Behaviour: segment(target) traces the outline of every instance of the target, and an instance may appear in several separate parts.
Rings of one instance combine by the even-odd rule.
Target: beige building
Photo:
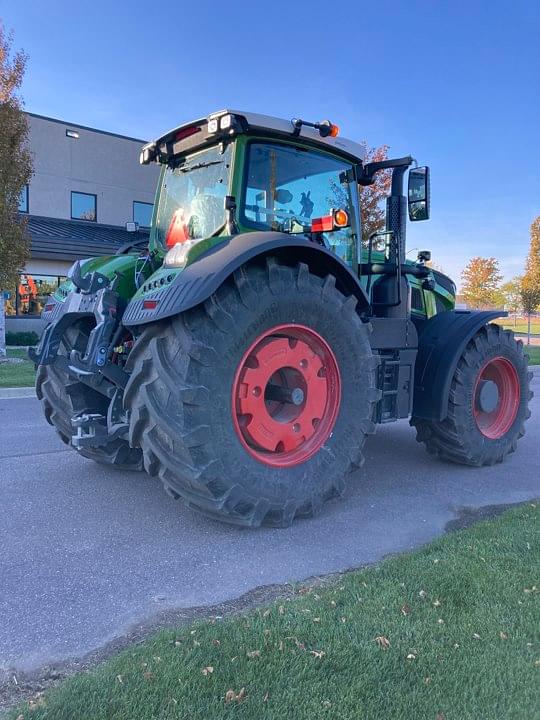
[[[34,114],[27,113],[29,125],[29,145],[34,158],[34,175],[21,195],[19,211],[28,215],[28,229],[31,240],[31,257],[7,304],[7,331],[40,330],[43,324],[39,318],[44,299],[63,279],[74,260],[113,253],[122,245],[134,239],[133,233],[126,230],[126,223],[137,223],[139,237],[149,232],[159,168],[155,165],[139,165],[139,153],[144,140],[120,135]]]

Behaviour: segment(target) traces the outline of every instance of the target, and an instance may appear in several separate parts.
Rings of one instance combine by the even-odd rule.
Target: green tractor
[[[42,316],[49,321],[33,358],[38,367],[37,392],[48,420],[81,455],[114,467],[144,470],[160,477],[168,493],[207,515],[242,526],[288,526],[296,517],[313,515],[329,497],[343,494],[348,475],[362,464],[364,440],[378,425],[407,417],[429,452],[456,463],[480,467],[503,461],[523,434],[530,396],[527,357],[511,332],[491,322],[505,313],[455,311],[455,286],[448,277],[429,268],[429,252],[420,252],[416,261],[406,260],[406,216],[413,222],[429,218],[429,168],[417,166],[411,157],[366,163],[362,145],[340,138],[333,123],[284,120],[227,109],[177,128],[142,148],[141,163],[159,163],[161,167],[149,244],[121,248],[117,255],[75,262],[68,279],[47,302]],[[386,227],[363,243],[358,192],[383,171],[392,172],[391,195],[387,198]],[[408,194],[404,195],[404,178],[408,171]]]

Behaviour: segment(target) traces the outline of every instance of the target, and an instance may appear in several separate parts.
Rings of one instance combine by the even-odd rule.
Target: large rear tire
[[[478,466],[491,465],[502,462],[506,455],[515,451],[518,440],[525,434],[524,423],[530,415],[528,403],[532,396],[529,386],[531,375],[528,370],[528,358],[520,341],[516,341],[512,332],[494,324],[489,324],[481,329],[467,345],[458,363],[451,385],[447,416],[443,421],[438,422],[412,417],[410,422],[416,429],[418,442],[423,442],[430,454],[438,455],[441,459],[464,465]]]
[[[56,430],[64,443],[70,444],[73,433],[71,419],[74,415],[82,413],[95,413],[106,414],[109,401],[105,396],[80,382],[73,380],[69,375],[53,365],[40,365],[36,377],[36,395],[41,401],[45,417]],[[76,451],[82,456],[102,464],[125,470],[143,470],[142,453],[140,449],[131,448],[126,440],[117,439],[99,448],[87,448]],[[85,350],[88,338],[89,329],[82,324],[78,324],[67,329],[59,350],[59,354],[68,354],[71,349]]]
[[[381,394],[376,388],[376,361],[369,344],[369,328],[356,313],[356,300],[337,291],[334,277],[321,278],[310,273],[306,265],[284,266],[270,259],[265,266],[244,266],[203,305],[144,329],[127,360],[131,376],[124,394],[125,405],[131,412],[130,443],[143,449],[146,471],[159,476],[170,494],[205,514],[241,526],[288,526],[296,516],[312,516],[328,498],[344,493],[346,475],[362,463],[362,448],[366,435],[374,431],[373,408]]]

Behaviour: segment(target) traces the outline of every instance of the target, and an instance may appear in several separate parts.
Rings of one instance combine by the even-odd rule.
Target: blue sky
[[[457,280],[464,265],[473,255],[496,256],[506,278],[521,272],[527,251],[530,222],[540,213],[540,4],[520,1],[384,2],[257,1],[133,2],[0,1],[0,17],[15,34],[15,45],[24,48],[30,56],[23,92],[27,110],[142,138],[151,138],[173,126],[227,106],[286,117],[329,118],[340,126],[342,135],[374,145],[389,144],[394,157],[409,153],[432,168],[432,220],[409,225],[408,246],[432,249],[434,261]]]

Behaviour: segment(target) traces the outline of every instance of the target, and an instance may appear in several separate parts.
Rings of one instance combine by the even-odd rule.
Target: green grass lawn
[[[513,321],[515,320],[506,318],[500,320],[499,323],[504,327],[512,330],[518,333],[527,333],[527,321],[522,319],[518,318],[516,326]],[[536,320],[531,321],[531,334],[540,335],[540,321],[535,319]]]
[[[34,365],[28,359],[26,350],[20,349],[10,349],[7,351],[8,357],[25,358],[25,362],[16,364],[6,363],[0,363],[0,388],[23,387],[34,385],[35,377]]]
[[[540,365],[540,346],[525,346],[525,350],[529,357],[529,365]]]
[[[90,673],[78,675],[40,697],[13,711],[9,717],[37,720],[142,720],[159,719],[212,720],[220,718],[314,720],[325,718],[344,720],[508,720],[538,717],[540,678],[539,610],[540,588],[540,508],[531,503],[510,511],[498,518],[441,538],[421,550],[385,560],[378,566],[347,574],[326,588],[297,588],[295,597],[232,619],[207,621],[164,632],[125,652]]]

